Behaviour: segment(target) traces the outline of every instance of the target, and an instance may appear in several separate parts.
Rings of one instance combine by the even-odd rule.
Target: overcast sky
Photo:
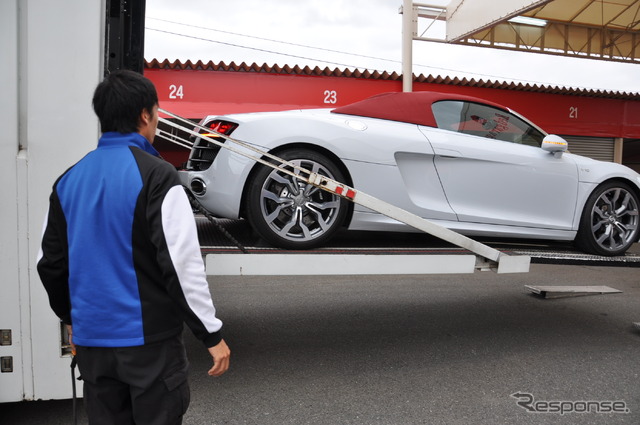
[[[248,63],[338,68],[366,69],[401,73],[402,25],[399,10],[403,0],[146,0],[145,59],[158,59]],[[514,81],[527,83],[640,93],[640,65],[583,59],[574,59],[531,53],[509,52],[486,48],[462,46],[420,41],[413,41],[413,74],[472,78],[496,81]],[[446,0],[430,0],[431,4],[447,4]],[[434,36],[442,29],[433,26]],[[427,24],[426,20],[420,19],[421,28]]]

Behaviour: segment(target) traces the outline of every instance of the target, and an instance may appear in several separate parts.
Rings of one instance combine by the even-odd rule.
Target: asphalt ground
[[[222,378],[207,377],[210,359],[203,347],[186,331],[185,338],[191,363],[191,405],[183,423],[187,424],[640,424],[639,335],[632,322],[640,322],[640,286],[638,268],[579,265],[533,264],[528,274],[501,275],[482,271],[467,275],[253,277],[209,278],[220,317],[225,321],[225,338],[232,350],[232,367]],[[67,424],[71,423],[71,400],[25,402],[0,405],[0,424]],[[524,285],[605,285],[624,291],[620,294],[544,299],[525,290]],[[616,408],[626,413],[595,413]],[[80,423],[86,423],[80,400]]]

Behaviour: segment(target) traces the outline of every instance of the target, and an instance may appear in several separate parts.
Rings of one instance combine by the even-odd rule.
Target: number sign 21
[[[573,106],[569,108],[569,118],[572,119],[578,119],[578,107]]]

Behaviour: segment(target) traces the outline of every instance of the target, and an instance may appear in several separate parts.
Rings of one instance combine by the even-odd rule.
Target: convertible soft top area
[[[507,111],[506,107],[469,96],[450,93],[430,92],[395,92],[379,94],[355,103],[333,109],[332,113],[351,115],[403,122],[433,127],[438,127],[431,108],[432,103],[445,100],[454,100],[485,104]]]

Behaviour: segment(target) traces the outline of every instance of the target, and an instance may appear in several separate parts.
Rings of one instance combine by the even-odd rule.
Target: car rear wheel
[[[250,180],[246,196],[246,215],[253,228],[267,241],[273,245],[287,249],[310,249],[326,243],[343,224],[347,213],[347,201],[335,195],[307,183],[281,171],[262,165]],[[344,175],[333,161],[321,154],[307,149],[294,149],[280,152],[278,156],[302,168],[344,183]],[[291,166],[283,166],[283,168],[296,174],[302,174]]]
[[[587,201],[581,218],[579,230],[575,242],[578,247],[588,253],[607,256],[622,255],[638,239],[639,223],[639,204],[638,197],[632,189],[624,183],[618,182],[611,182],[600,186],[591,194]]]

